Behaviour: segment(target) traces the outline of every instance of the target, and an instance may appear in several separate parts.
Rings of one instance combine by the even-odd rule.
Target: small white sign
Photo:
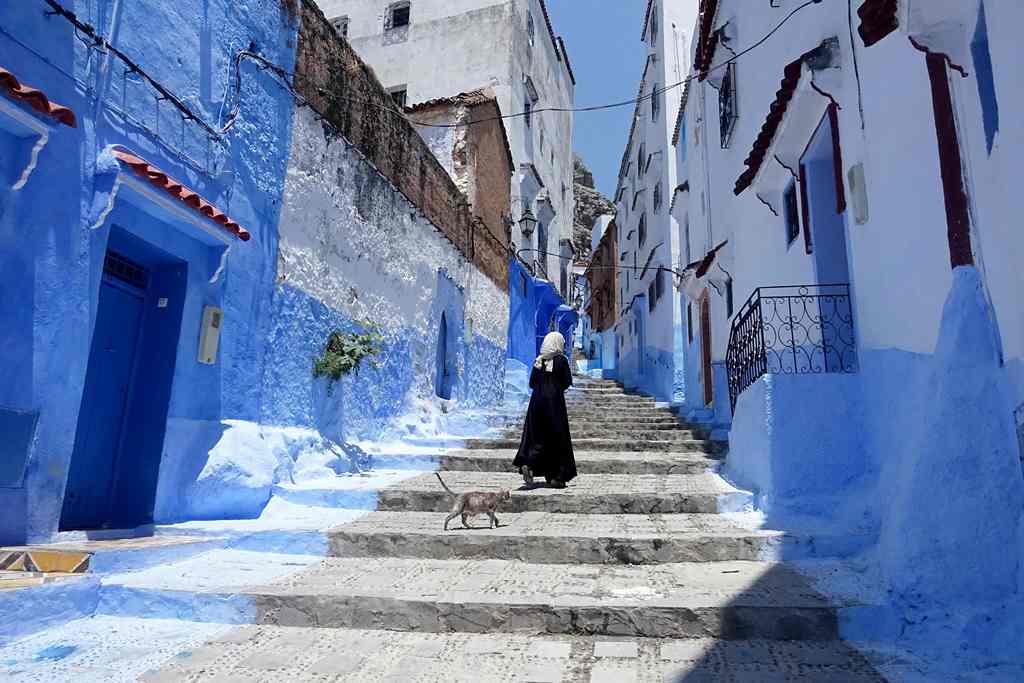
[[[164,297],[160,297],[159,299],[158,297],[157,307],[162,309],[163,308],[167,308],[168,304],[168,298]]]

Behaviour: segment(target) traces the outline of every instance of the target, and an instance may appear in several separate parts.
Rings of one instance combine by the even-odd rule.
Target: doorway
[[[139,240],[111,231],[111,248],[105,255],[94,329],[60,523],[60,530],[83,530],[109,528],[128,528],[151,523],[186,286],[186,264],[154,249],[142,247]]]
[[[638,353],[637,360],[638,366],[638,373],[641,377],[645,375],[646,369],[645,355],[646,353],[646,337],[644,311],[646,307],[646,303],[642,297],[638,302],[638,306],[636,310],[637,347]]]
[[[442,313],[439,327],[436,358],[435,393],[441,398],[447,400],[451,398],[452,373],[451,372],[448,349],[448,339],[449,335],[446,314]]]
[[[840,154],[834,111],[830,108],[819,124],[800,160],[801,189],[804,194],[805,219],[808,241],[808,248],[812,255],[817,285],[848,284],[850,280],[847,250],[845,210],[845,200],[840,194],[842,186]]]
[[[700,301],[699,307],[701,347],[702,373],[703,398],[705,406],[712,406],[714,393],[713,386],[712,349],[709,293],[705,291]]]

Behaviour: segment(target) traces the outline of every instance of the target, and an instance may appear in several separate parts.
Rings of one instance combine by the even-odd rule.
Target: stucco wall
[[[425,0],[412,6],[410,25],[404,29],[384,32],[384,17],[389,1],[319,0],[328,17],[347,15],[351,18],[349,37],[351,44],[387,87],[406,86],[410,104],[490,86],[494,89],[503,114],[523,113],[527,94],[523,81],[530,76],[540,98],[534,107],[571,107],[575,91],[566,65],[547,30],[540,0],[456,0]],[[512,184],[513,218],[517,221],[526,205],[539,217],[530,171],[521,169],[525,163],[534,165],[553,205],[548,251],[557,252],[558,240],[572,238],[573,208],[572,113],[545,112],[532,115],[530,127],[522,116],[505,120],[517,172]],[[558,257],[548,257],[548,272],[557,281]],[[535,29],[533,45],[528,39],[527,15],[532,13]],[[514,226],[514,242],[522,246],[518,225]],[[530,237],[530,248],[537,248],[537,232]]]
[[[264,348],[256,331],[265,325],[276,241],[276,218],[290,122],[291,97],[250,63],[243,63],[237,92],[231,64],[240,50],[257,43],[266,57],[290,71],[292,64],[294,25],[277,0],[117,3],[101,2],[64,4],[107,36],[208,123],[219,129],[218,112],[238,102],[239,113],[231,133],[212,143],[206,130],[154,99],[154,91],[115,60],[105,69],[101,53],[84,48],[65,19],[46,16],[44,3],[34,1],[0,8],[0,22],[34,51],[0,36],[0,62],[56,101],[71,107],[78,117],[78,128],[55,127],[25,188],[3,200],[4,265],[0,266],[0,288],[17,326],[0,325],[15,336],[3,360],[4,372],[16,367],[23,375],[1,402],[40,413],[24,486],[10,494],[25,501],[25,513],[5,516],[4,541],[46,540],[57,528],[72,455],[94,323],[104,254],[114,225],[151,243],[156,241],[188,265],[190,276],[175,363],[169,417],[256,419]],[[222,277],[212,286],[207,281],[218,265],[220,250],[204,245],[191,226],[144,205],[141,212],[120,195],[103,225],[91,231],[88,219],[96,194],[104,189],[96,158],[109,144],[121,144],[195,190],[242,224],[253,235],[249,243],[235,243]],[[223,307],[225,319],[216,366],[201,366],[196,361],[199,314],[204,303]],[[175,27],[175,50],[151,50],[153,36],[165,33],[167,25]],[[92,90],[74,87],[76,78]],[[169,433],[164,448],[175,448]],[[0,140],[8,159],[7,141]]]

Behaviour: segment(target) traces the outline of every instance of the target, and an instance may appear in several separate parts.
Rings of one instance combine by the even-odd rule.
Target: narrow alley
[[[24,683],[234,682],[731,683],[1018,683],[1024,679],[1024,249],[1016,179],[1024,175],[1023,1],[1000,0],[20,0],[0,3],[0,512],[0,680]]]

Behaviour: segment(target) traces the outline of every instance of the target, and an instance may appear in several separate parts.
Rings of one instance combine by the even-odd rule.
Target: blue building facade
[[[209,472],[209,454],[233,425],[272,422],[327,429],[333,419],[308,407],[325,404],[323,383],[311,378],[312,359],[332,329],[350,329],[356,322],[323,299],[313,301],[279,280],[282,208],[298,106],[288,80],[295,70],[302,12],[312,12],[310,3],[273,0],[153,0],[145,2],[28,0],[0,6],[0,368],[7,377],[0,389],[0,543],[41,542],[63,531],[133,527],[201,513],[252,516],[267,500],[270,483],[239,511],[228,503],[181,508],[182,492]],[[463,318],[462,289],[436,268],[423,317],[437,338],[416,341],[388,336],[381,370],[364,378],[393,392],[407,391],[414,382],[394,369],[409,362],[412,342],[438,347],[437,394],[468,400],[467,375],[488,376],[502,369],[505,351],[475,334]],[[400,414],[408,402],[388,399],[369,408],[377,420]],[[477,402],[500,401],[500,381],[478,381],[489,389]],[[307,322],[325,335],[299,339]]]

